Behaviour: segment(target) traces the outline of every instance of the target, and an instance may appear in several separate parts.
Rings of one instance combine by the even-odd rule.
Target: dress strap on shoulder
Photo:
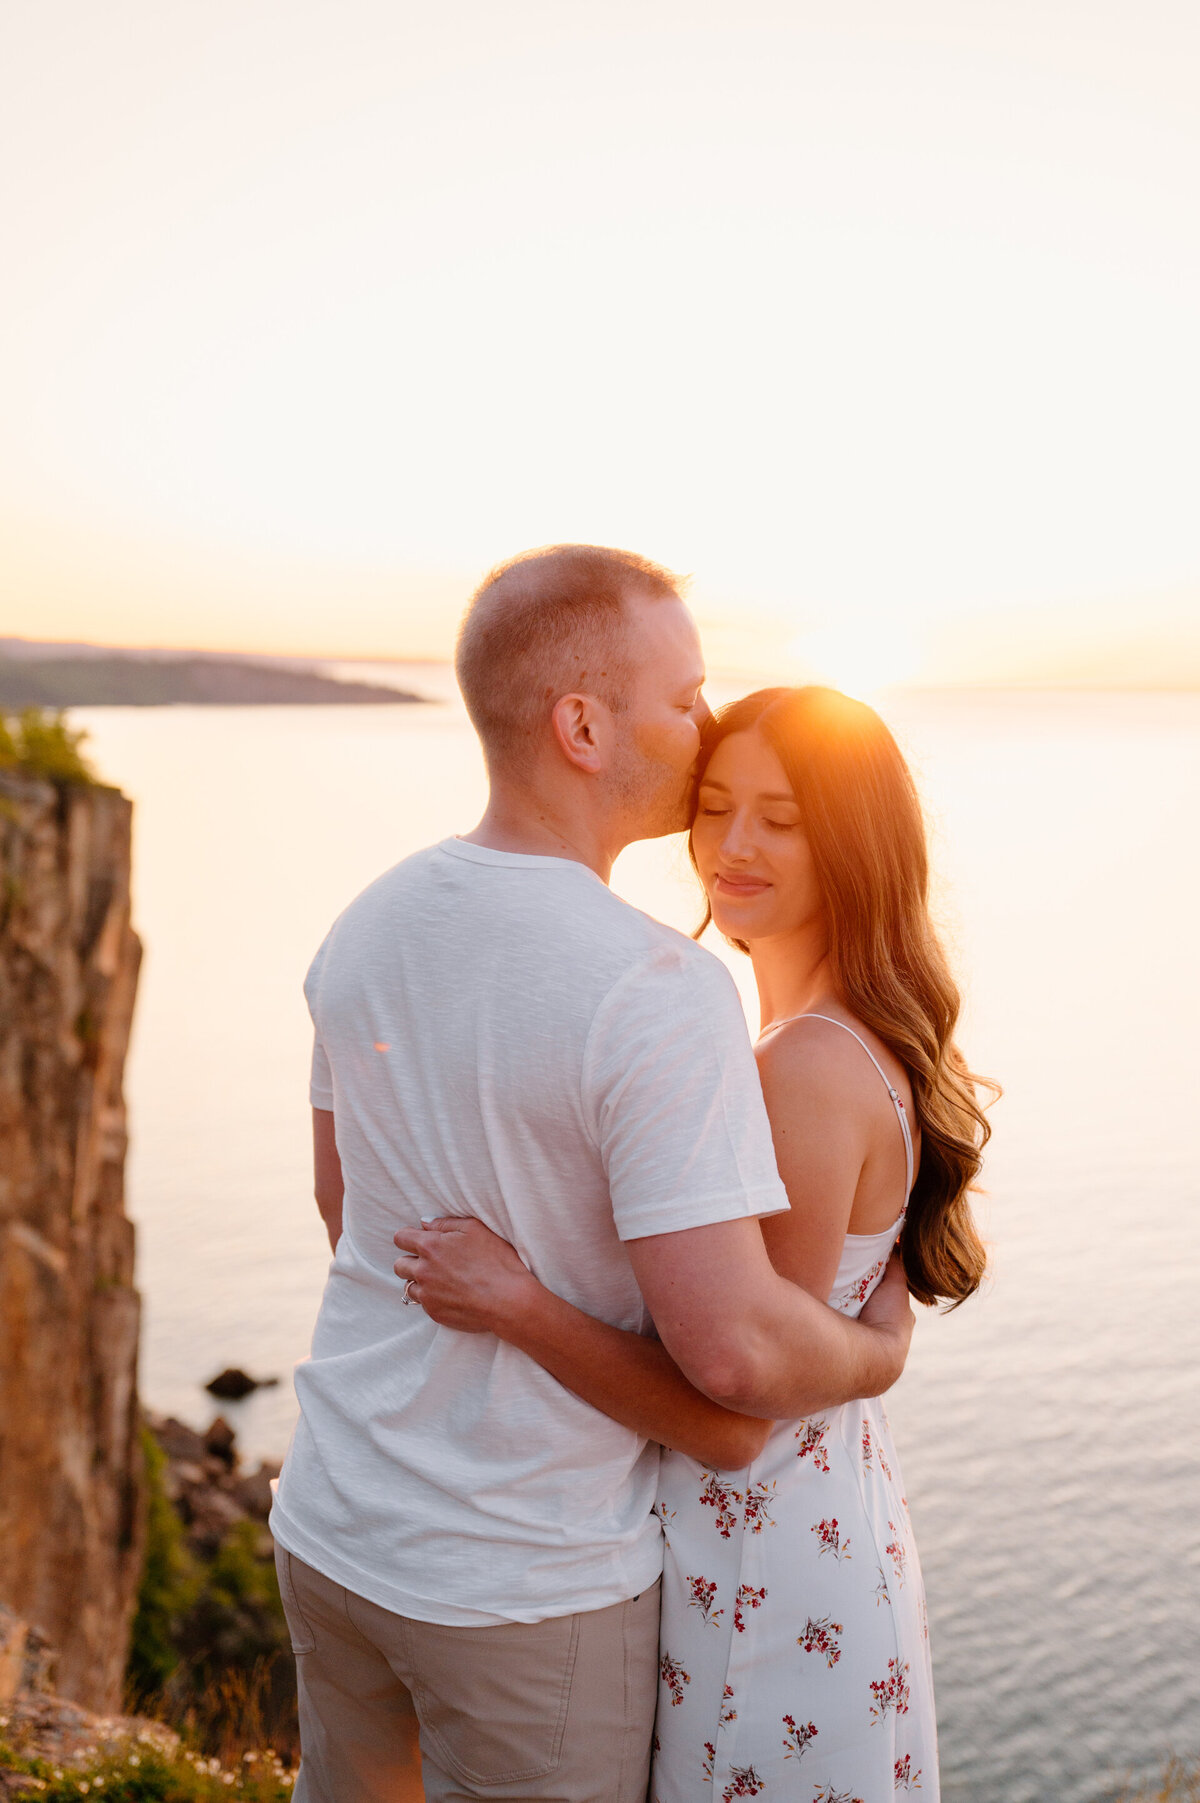
[[[762,1038],[784,1026],[803,1019],[818,1019],[839,1027],[857,1041],[875,1067],[886,1087],[899,1121],[905,1147],[906,1169],[904,1204],[906,1209],[912,1188],[914,1173],[914,1156],[912,1139],[904,1104],[879,1061],[864,1040],[855,1030],[836,1018],[814,1012],[795,1015],[773,1023],[758,1036]]]

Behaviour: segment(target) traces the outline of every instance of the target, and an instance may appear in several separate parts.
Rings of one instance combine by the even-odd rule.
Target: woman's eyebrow
[[[776,803],[784,803],[796,806],[800,806],[791,792],[760,792],[755,799],[761,801]],[[705,777],[700,781],[699,788],[716,790],[723,794],[728,795],[730,791],[727,786],[717,781]]]

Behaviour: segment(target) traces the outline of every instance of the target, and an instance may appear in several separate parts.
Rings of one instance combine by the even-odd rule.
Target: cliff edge
[[[117,1711],[141,1564],[143,1472],[136,1385],[140,1301],[133,1285],[134,1231],[124,1212],[123,1173],[127,1137],[121,1084],[141,951],[130,920],[131,803],[116,790],[0,774],[0,1599],[58,1649],[57,1682],[61,1694],[99,1713]]]

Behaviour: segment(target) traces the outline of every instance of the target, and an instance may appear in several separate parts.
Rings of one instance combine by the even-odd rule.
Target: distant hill
[[[419,702],[424,698],[412,692],[367,683],[339,680],[310,671],[239,660],[203,657],[153,658],[90,652],[84,654],[46,657],[0,655],[0,709],[14,710],[32,706],[56,709],[80,706],[133,705],[395,704]]]

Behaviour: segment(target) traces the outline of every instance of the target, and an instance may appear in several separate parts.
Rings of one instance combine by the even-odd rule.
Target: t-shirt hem
[[[310,1105],[316,1108],[332,1112],[334,1108],[334,1098],[332,1090],[328,1091],[318,1090],[314,1085],[310,1090]]]
[[[636,1222],[616,1222],[618,1237],[623,1241],[682,1231],[744,1218],[759,1218],[789,1211],[790,1205],[782,1188],[766,1186],[759,1189],[724,1194],[689,1204],[684,1209],[677,1202],[657,1209],[638,1210]]]
[[[361,1568],[311,1536],[291,1519],[276,1499],[267,1525],[278,1545],[347,1590],[395,1614],[437,1625],[477,1627],[496,1626],[512,1622],[531,1623],[579,1613],[590,1613],[620,1603],[650,1587],[661,1576],[663,1553],[661,1537],[657,1534],[630,1557],[627,1574],[598,1583],[568,1589],[551,1599],[492,1599],[492,1610],[473,1608],[465,1604],[421,1596]]]

